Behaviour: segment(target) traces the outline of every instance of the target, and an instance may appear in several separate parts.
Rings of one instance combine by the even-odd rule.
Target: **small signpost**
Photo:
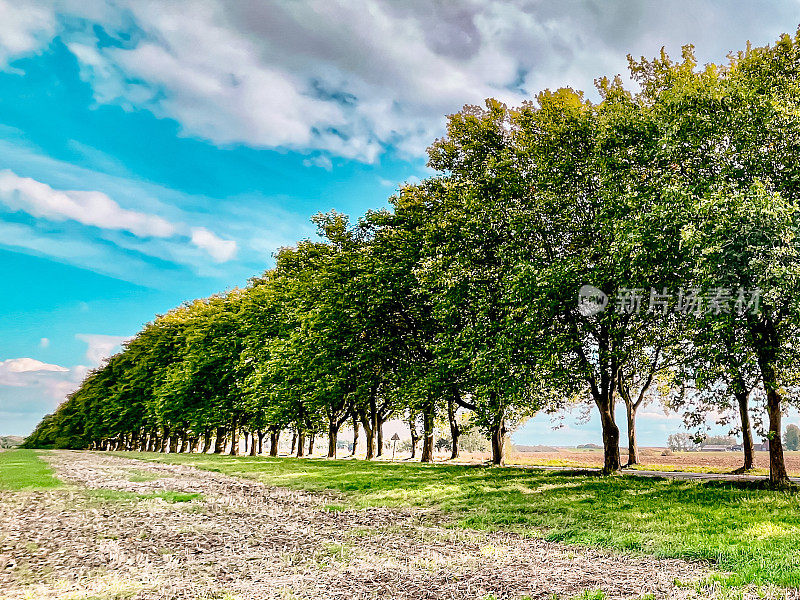
[[[400,439],[399,435],[396,433],[392,436],[391,440],[393,441],[393,446],[392,463],[394,460],[395,456],[396,444]]]

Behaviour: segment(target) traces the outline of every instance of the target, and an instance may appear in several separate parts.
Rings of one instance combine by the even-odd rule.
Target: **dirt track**
[[[324,505],[337,502],[335,496],[300,494],[185,466],[156,464],[84,452],[54,452],[48,459],[69,487],[46,492],[0,494],[0,588],[3,598],[62,598],[66,597],[135,598],[264,598],[481,598],[491,594],[499,598],[570,598],[586,590],[602,589],[609,598],[638,598],[650,592],[657,598],[696,598],[692,587],[676,587],[673,581],[693,581],[706,574],[705,567],[678,561],[629,556],[523,538],[512,534],[492,534],[444,527],[438,515],[417,510],[370,509],[354,511],[327,511]],[[113,490],[146,494],[174,492],[203,494],[191,501],[169,502],[162,498],[120,497],[119,493],[90,490]]]

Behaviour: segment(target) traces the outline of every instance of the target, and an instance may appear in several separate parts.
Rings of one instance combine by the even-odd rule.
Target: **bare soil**
[[[674,582],[695,582],[709,575],[705,565],[558,544],[507,533],[493,533],[451,528],[443,516],[431,511],[375,508],[343,511],[325,508],[337,502],[336,495],[306,494],[184,466],[149,463],[94,453],[59,451],[46,456],[67,486],[46,492],[0,492],[0,598],[133,598],[137,599],[194,598],[334,598],[338,599],[395,598],[420,600],[430,598],[518,598],[527,596],[533,599],[571,598],[587,590],[603,590],[608,598],[639,598],[648,593],[659,599],[714,597],[714,591]],[[201,494],[195,498],[173,494]]]

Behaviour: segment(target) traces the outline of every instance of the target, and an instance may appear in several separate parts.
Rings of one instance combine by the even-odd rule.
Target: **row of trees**
[[[577,401],[595,406],[602,426],[606,473],[621,468],[615,405],[621,399],[628,415],[629,461],[636,462],[635,411],[655,395],[698,425],[710,414],[737,413],[746,451],[745,469],[752,466],[752,398],[762,398],[772,483],[786,485],[780,419],[796,382],[795,353],[798,346],[800,262],[797,234],[800,221],[800,34],[732,55],[727,65],[698,68],[690,46],[677,63],[664,54],[653,60],[630,60],[630,72],[640,91],[628,92],[620,79],[596,81],[600,102],[591,102],[575,89],[544,90],[531,102],[512,109],[492,99],[448,117],[447,134],[429,148],[429,166],[439,174],[416,185],[406,185],[391,201],[394,210],[370,212],[354,224],[337,212],[314,216],[321,238],[278,251],[275,267],[242,289],[181,306],[149,324],[38,427],[29,443],[52,442],[70,446],[210,449],[212,437],[219,452],[227,435],[243,430],[269,436],[275,449],[279,433],[291,427],[300,439],[326,432],[334,455],[339,428],[349,421],[364,430],[368,459],[381,447],[382,423],[398,415],[421,428],[422,460],[432,460],[435,419],[448,419],[457,453],[460,408],[491,441],[493,463],[500,464],[508,428],[539,411],[557,411]],[[597,305],[578,304],[578,290],[589,284],[597,293]]]

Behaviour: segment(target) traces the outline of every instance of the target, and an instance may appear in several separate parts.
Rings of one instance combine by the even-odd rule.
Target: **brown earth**
[[[70,485],[49,491],[0,493],[0,598],[132,598],[136,599],[175,598],[337,598],[397,598],[401,599],[456,598],[571,598],[587,590],[603,590],[608,598],[638,598],[649,593],[658,598],[713,598],[714,590],[674,584],[702,579],[709,573],[703,565],[552,543],[508,533],[490,533],[448,527],[443,515],[417,509],[331,510],[325,506],[338,502],[335,495],[312,494],[267,487],[259,483],[184,466],[149,463],[94,453],[59,451],[48,456],[59,477]]]

